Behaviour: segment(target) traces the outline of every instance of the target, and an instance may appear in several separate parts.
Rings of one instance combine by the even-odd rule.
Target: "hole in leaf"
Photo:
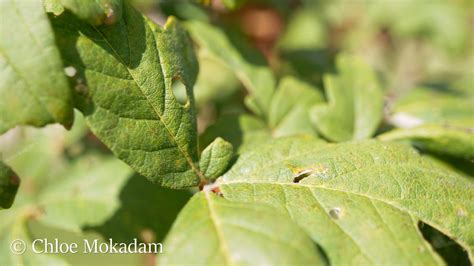
[[[297,173],[293,180],[293,183],[298,183],[303,179],[307,177],[312,174],[313,170],[311,169],[304,169],[306,170],[302,170]]]
[[[171,86],[172,91],[175,98],[181,105],[186,105],[189,101],[186,91],[186,87],[185,86],[179,77],[174,77],[176,78],[173,78]]]
[[[441,232],[427,224],[420,221],[418,224],[418,227],[423,236],[430,244],[433,248],[442,258],[448,265],[465,266],[471,265],[469,260],[468,253],[456,242]]]

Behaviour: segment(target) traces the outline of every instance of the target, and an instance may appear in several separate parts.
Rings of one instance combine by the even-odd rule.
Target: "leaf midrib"
[[[173,141],[174,141],[180,152],[182,153],[188,164],[195,173],[201,180],[205,180],[205,178],[201,172],[196,168],[192,160],[188,154],[181,147],[178,143],[175,136],[172,133],[157,110],[153,104],[149,103],[149,99],[145,93],[143,93],[143,89],[134,76],[126,64],[125,64],[123,59],[117,52],[106,37],[95,26],[91,26],[102,38],[114,53],[116,57],[120,62],[125,67],[142,94],[145,98],[158,117],[161,124],[163,125]],[[156,46],[156,39],[154,35],[153,38],[155,45],[156,53],[159,60],[159,64],[161,69],[161,73],[164,81],[165,81],[165,76],[163,71],[163,67],[161,59],[158,48]],[[126,22],[125,16],[123,16],[123,20],[127,31],[127,41],[129,41],[128,26]],[[150,27],[145,20],[144,22],[148,28]],[[130,54],[130,47],[128,47],[128,51]],[[164,85],[165,89],[166,89],[166,84]],[[153,33],[155,31],[151,30]]]
[[[219,219],[217,214],[215,212],[214,207],[215,209],[213,202],[212,204],[212,199],[208,192],[204,192],[205,196],[205,198],[209,212],[210,219],[215,229],[218,240],[220,244],[219,246],[227,263],[225,264],[228,265],[234,265],[229,255],[230,254],[229,249],[225,240],[224,234],[220,228],[221,223]]]

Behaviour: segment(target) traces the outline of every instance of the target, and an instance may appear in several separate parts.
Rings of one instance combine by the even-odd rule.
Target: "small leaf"
[[[56,15],[60,14],[66,9],[70,10],[74,14],[81,19],[86,21],[95,26],[102,24],[112,24],[119,20],[121,16],[122,10],[122,0],[45,0],[45,6],[47,11],[52,12]]]
[[[272,95],[275,88],[275,80],[273,75],[260,54],[250,47],[244,46],[244,41],[235,37],[235,40],[231,40],[222,30],[209,24],[197,21],[188,21],[185,25],[189,31],[194,41],[204,50],[218,59],[219,59],[235,72],[237,76],[250,93],[250,96],[246,99],[246,103],[251,102],[251,105],[246,105],[259,115],[266,116],[268,112]]]
[[[221,138],[216,138],[212,143],[203,150],[199,164],[200,169],[204,175],[207,179],[213,181],[222,174],[223,174],[229,165],[233,155],[233,145],[226,141]]]
[[[325,250],[331,263],[338,265],[343,264],[378,265],[391,263],[395,261],[404,264],[417,264],[424,265],[443,264],[440,258],[423,238],[417,227],[419,221],[429,224],[456,241],[472,256],[474,241],[473,205],[474,187],[472,182],[452,172],[436,166],[423,158],[408,146],[398,144],[373,141],[364,141],[335,144],[326,144],[320,141],[297,138],[281,138],[241,155],[238,160],[218,184],[225,198],[234,201],[252,203],[265,203],[287,211],[295,221],[310,234],[313,239]]]
[[[197,265],[324,265],[323,260],[313,243],[301,229],[291,221],[287,215],[272,208],[264,205],[234,203],[208,192],[200,192],[193,197],[184,208],[179,215],[164,243],[167,251],[158,256],[158,265],[165,265],[189,264]],[[200,248],[197,256],[196,247]]]
[[[307,83],[298,80],[292,77],[284,77],[280,83],[278,89],[274,95],[270,106],[269,117],[269,125],[272,129],[272,136],[277,137],[299,134],[313,134],[315,133],[310,121],[309,114],[310,107],[318,103],[322,102],[323,98],[320,92]]]
[[[324,76],[324,83],[328,100],[327,104],[315,106],[311,111],[311,118],[315,127],[326,138],[332,141],[339,142],[354,139],[363,139],[371,137],[377,129],[382,118],[383,106],[383,95],[375,73],[368,65],[364,64],[361,59],[344,55],[337,57],[337,63],[338,75],[328,74]]]
[[[84,114],[93,133],[111,149],[115,155],[129,164],[137,171],[153,182],[167,187],[180,188],[194,186],[204,179],[197,166],[197,135],[192,87],[196,79],[198,65],[186,33],[174,18],[170,18],[162,30],[127,4],[123,4],[123,16],[114,25],[95,27],[81,21],[68,12],[52,19],[54,27],[64,60],[79,71],[76,81],[81,88],[78,93],[78,107]],[[172,82],[178,80],[184,84],[188,98],[186,104],[180,104],[173,95]]]
[[[433,89],[421,87],[413,90],[407,95],[396,102],[393,113],[389,119],[391,124],[399,128],[388,132],[379,136],[379,139],[385,141],[408,141],[419,148],[440,155],[447,155],[470,160],[474,159],[474,119],[472,115],[472,109],[473,97],[472,93],[459,91],[440,91]]]
[[[439,154],[444,154],[470,160],[474,159],[474,128],[469,129],[455,126],[426,124],[414,128],[398,129],[393,130],[379,136],[377,138],[383,141],[406,140],[423,149]]]
[[[17,125],[30,125],[39,127],[51,123],[58,122],[66,126],[71,126],[73,118],[73,107],[71,95],[63,69],[59,52],[55,46],[53,33],[40,1],[5,0],[0,2],[0,16],[2,21],[0,25],[0,100],[0,134]]]
[[[16,194],[20,183],[20,180],[16,174],[6,165],[0,160],[0,209],[7,209],[11,207],[13,203]]]

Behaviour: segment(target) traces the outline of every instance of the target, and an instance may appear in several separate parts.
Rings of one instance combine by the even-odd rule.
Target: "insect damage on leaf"
[[[122,9],[122,16],[115,24],[95,27],[80,20],[68,11],[52,19],[53,24],[62,55],[67,64],[78,70],[76,78],[78,95],[76,105],[84,114],[93,133],[119,157],[151,181],[167,187],[180,188],[195,186],[205,179],[198,167],[197,138],[193,93],[192,88],[196,78],[198,68],[192,46],[185,31],[173,17],[169,19],[162,29],[125,2]],[[172,88],[173,81],[178,79],[183,83],[188,100],[184,106],[176,100]]]
[[[309,167],[302,169],[300,168],[287,163],[287,166],[295,175],[293,179],[293,183],[298,183],[305,178],[311,176],[315,176],[319,178],[327,178],[326,173],[328,172],[328,168],[326,166],[322,165],[318,165]]]
[[[305,140],[299,136],[275,140],[243,154],[226,174],[220,182],[220,188],[226,199],[239,202],[269,204],[287,211],[328,253],[329,259],[338,265],[348,263],[354,259],[363,264],[373,262],[389,262],[392,256],[397,256],[398,260],[439,264],[441,260],[437,254],[425,247],[426,252],[420,254],[407,251],[428,245],[419,233],[416,225],[419,220],[429,223],[453,238],[472,254],[471,246],[474,238],[472,225],[469,221],[472,207],[468,200],[473,197],[474,190],[471,182],[456,174],[437,167],[426,161],[414,150],[404,145],[374,141],[363,141],[334,144]],[[335,246],[344,248],[346,256],[341,257]],[[378,249],[381,239],[388,248]],[[459,209],[465,210],[466,216],[459,216]],[[397,231],[399,237],[393,237],[392,231]],[[325,166],[314,170],[314,165]],[[434,201],[432,196],[438,195]]]

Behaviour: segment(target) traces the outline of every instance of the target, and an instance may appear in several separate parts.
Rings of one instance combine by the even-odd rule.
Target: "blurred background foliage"
[[[320,101],[325,97],[322,78],[324,74],[335,72],[335,58],[342,53],[356,54],[374,68],[385,93],[385,114],[379,133],[408,122],[418,123],[420,119],[432,126],[448,124],[467,128],[472,134],[474,105],[474,2],[467,0],[353,1],[347,0],[131,0],[135,6],[159,24],[163,24],[168,16],[177,16],[189,31],[196,48],[200,69],[194,92],[198,109],[198,126],[201,151],[218,136],[232,143],[239,154],[249,147],[279,136],[314,132],[304,112],[313,100]],[[69,240],[98,237],[126,242],[137,238],[143,242],[162,241],[177,214],[193,192],[170,190],[153,186],[117,159],[89,132],[81,115],[76,111],[74,126],[69,132],[56,124],[40,129],[19,126],[0,137],[0,151],[4,161],[22,177],[22,183],[14,207],[7,212],[0,212],[0,250],[6,250],[11,240],[20,238],[29,239],[51,235]],[[64,255],[53,257],[26,253],[25,258],[46,263],[100,264],[154,264],[154,257],[131,255],[124,256],[96,255],[84,256]],[[435,143],[426,143],[426,138],[421,137],[415,141],[428,158],[471,178],[473,165],[471,157],[460,158],[458,150],[449,150],[444,154]],[[292,108],[291,122],[278,120],[279,108]],[[186,101],[182,86],[178,83],[174,86],[176,98]],[[92,209],[86,217],[77,217],[73,208]],[[277,103],[270,103],[274,88],[286,93],[274,98]],[[0,265],[8,265],[16,260],[1,255]],[[396,119],[408,113],[419,120]],[[297,89],[302,87],[310,89],[302,92]]]

